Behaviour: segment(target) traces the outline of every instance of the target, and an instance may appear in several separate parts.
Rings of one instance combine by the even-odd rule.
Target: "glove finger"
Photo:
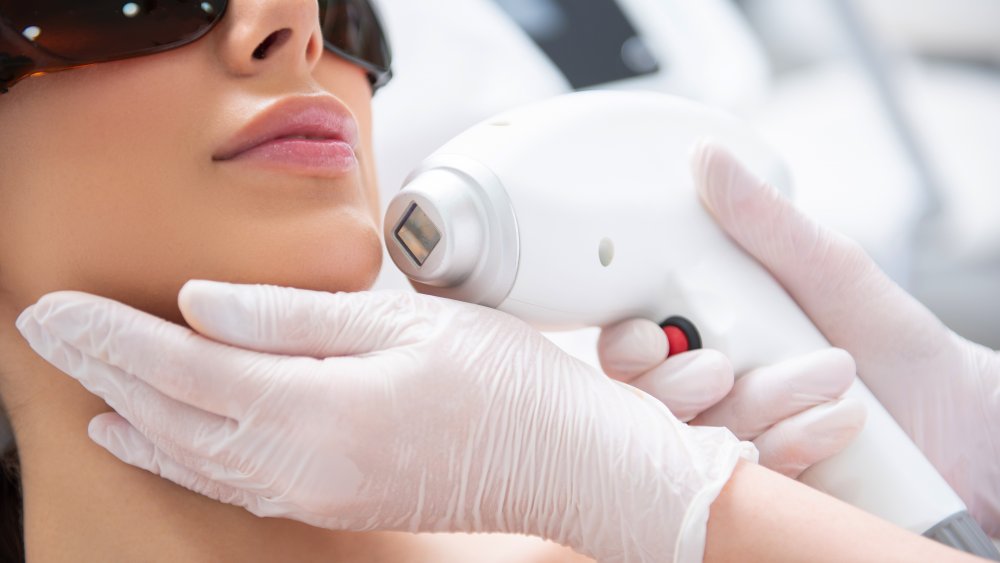
[[[26,309],[18,319],[18,327],[37,353],[70,375],[93,386],[97,378],[106,377],[115,378],[116,372],[100,369],[100,363],[107,364],[148,383],[166,395],[201,410],[237,419],[242,418],[246,409],[260,399],[261,390],[268,387],[274,375],[277,362],[298,362],[304,371],[320,363],[312,358],[281,358],[240,349],[214,342],[182,327],[108,299],[76,292],[59,292],[44,296],[36,305]],[[87,357],[99,361],[83,361]]]
[[[669,358],[646,373],[633,380],[631,384],[663,402],[676,418],[684,422],[690,421],[700,413],[718,402],[729,393],[733,386],[734,376],[731,364],[727,358],[718,351],[703,349],[684,353]]]
[[[877,395],[890,389],[897,382],[890,376],[913,371],[907,366],[926,368],[930,358],[939,357],[942,363],[936,370],[947,368],[948,360],[945,353],[953,343],[945,326],[928,310],[888,278],[857,243],[821,226],[799,211],[774,188],[756,178],[729,152],[717,146],[705,143],[695,153],[692,164],[697,187],[705,204],[723,229],[776,277],[832,344],[851,351],[865,380]],[[872,315],[870,311],[889,311],[893,314]]]
[[[848,446],[864,427],[866,413],[863,403],[853,398],[846,398],[812,408],[780,422],[753,441],[760,454],[760,464],[792,478],[797,478],[805,469],[838,453]]]
[[[260,498],[252,493],[217,481],[177,461],[157,446],[124,418],[114,413],[105,413],[92,419],[87,432],[91,439],[121,461],[159,476],[185,488],[217,501],[242,507],[251,510],[260,505]]]
[[[409,292],[388,291],[344,293],[336,294],[275,286],[230,284],[204,281],[191,281],[184,286],[179,295],[180,309],[186,320],[196,331],[213,339],[243,348],[274,354],[320,358],[359,355],[403,345],[419,340],[427,327],[408,320],[427,316],[414,315],[413,311],[422,305],[419,296],[431,303],[432,298]]]
[[[603,370],[608,376],[628,384],[637,377],[662,363],[667,356],[668,350],[668,342],[662,329],[655,323],[646,319],[637,319],[625,320],[617,324],[602,328],[598,342],[598,357]]]
[[[776,423],[810,408],[823,404],[841,397],[855,380],[855,365],[851,356],[841,349],[825,349],[776,364],[755,369],[739,378],[728,396],[693,420],[692,424],[727,427],[741,440],[753,440]]]

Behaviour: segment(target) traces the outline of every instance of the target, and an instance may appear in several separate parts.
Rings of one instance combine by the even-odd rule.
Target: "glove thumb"
[[[203,335],[223,343],[264,353],[321,358],[351,356],[383,350],[407,343],[406,320],[413,316],[405,314],[407,307],[414,304],[407,293],[397,292],[330,293],[264,285],[243,285],[196,280],[186,283],[179,293],[179,305],[184,318],[192,328]],[[399,318],[401,322],[386,322],[386,318]]]

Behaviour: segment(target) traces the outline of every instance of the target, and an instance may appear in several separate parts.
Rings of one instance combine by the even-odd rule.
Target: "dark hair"
[[[12,446],[0,456],[0,562],[23,563],[25,560],[23,534],[23,503],[21,486],[19,457],[16,447]]]

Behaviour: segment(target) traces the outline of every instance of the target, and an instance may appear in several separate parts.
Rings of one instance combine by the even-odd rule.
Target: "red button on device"
[[[668,356],[679,354],[689,350],[689,342],[686,334],[678,326],[669,325],[662,328],[668,340],[669,346]]]
[[[674,316],[667,319],[660,324],[668,340],[669,346],[669,351],[668,356],[671,356],[693,350],[701,349],[702,345],[701,335],[695,325],[689,319],[679,316]]]

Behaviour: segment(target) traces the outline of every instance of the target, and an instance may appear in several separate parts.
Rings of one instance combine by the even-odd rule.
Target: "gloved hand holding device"
[[[840,452],[857,436],[866,421],[864,407],[859,401],[842,397],[856,376],[855,365],[850,355],[840,349],[825,349],[772,365],[760,367],[742,375],[733,384],[733,369],[728,359],[716,350],[699,349],[668,357],[669,344],[662,328],[647,319],[631,319],[603,329],[598,344],[598,353],[604,371],[612,377],[640,388],[662,401],[680,420],[694,424],[726,427],[743,440],[753,441],[759,452],[759,464],[795,479],[808,467]]]
[[[722,428],[692,427],[680,422],[658,401],[569,356],[521,321],[492,309],[406,292],[321,293],[273,287],[191,282],[180,293],[181,312],[198,333],[103,298],[72,292],[49,294],[22,314],[17,325],[38,353],[80,381],[117,411],[93,419],[90,436],[122,459],[210,497],[244,507],[257,515],[286,517],[333,529],[368,530],[520,532],[549,538],[603,561],[698,561],[704,548],[708,510],[741,457],[754,459],[754,448]]]
[[[697,183],[703,200],[725,232],[771,271],[833,345],[846,349],[856,359],[858,374],[968,506],[971,515],[994,537],[1000,536],[1000,357],[997,352],[963,339],[947,328],[928,310],[888,278],[855,242],[821,226],[794,208],[777,190],[751,175],[732,154],[717,146],[706,146],[698,153],[696,168],[701,177]]]
[[[790,183],[778,156],[743,121],[684,99],[650,93],[586,92],[565,95],[512,110],[479,123],[444,144],[420,164],[388,205],[383,231],[390,256],[419,292],[494,307],[546,330],[609,325],[640,316],[662,325],[678,351],[703,347],[722,351],[742,376],[828,350],[831,344],[777,280],[756,260],[731,240],[699,202],[690,167],[690,153],[706,137],[720,139],[758,175],[786,188]],[[800,481],[905,528],[967,551],[1000,559],[999,553],[969,514],[964,503],[870,391],[856,378],[845,395],[864,404],[866,420],[861,432],[839,453],[801,472]],[[713,421],[736,420],[747,404],[736,399],[705,418]],[[791,474],[802,468],[793,464],[784,469]]]

